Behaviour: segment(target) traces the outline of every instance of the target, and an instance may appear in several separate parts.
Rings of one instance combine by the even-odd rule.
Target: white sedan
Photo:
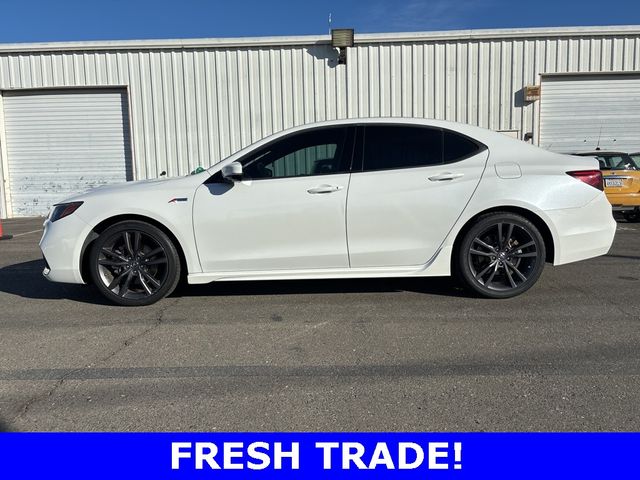
[[[475,294],[493,298],[508,298],[528,290],[541,275],[545,262],[559,265],[605,254],[612,244],[616,226],[610,206],[603,192],[602,177],[596,160],[552,153],[495,132],[471,126],[435,120],[386,118],[333,121],[303,126],[278,133],[240,151],[203,172],[175,179],[162,178],[97,188],[57,204],[50,213],[40,245],[46,264],[44,275],[52,282],[93,283],[106,298],[121,305],[148,305],[170,294],[183,276],[191,285],[217,281],[336,278],[456,276]]]

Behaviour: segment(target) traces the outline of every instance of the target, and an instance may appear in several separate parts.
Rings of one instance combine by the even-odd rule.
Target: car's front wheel
[[[497,212],[482,216],[466,231],[458,248],[455,267],[459,278],[473,291],[487,298],[509,298],[522,293],[535,284],[543,270],[546,256],[544,240],[537,227],[523,216],[507,212]]]
[[[124,221],[113,225],[102,232],[92,245],[89,262],[92,280],[100,292],[108,299],[117,304],[128,306],[139,306],[152,304],[170,294],[176,288],[180,275],[180,259],[175,246],[169,237],[160,229],[150,224],[139,221]]]

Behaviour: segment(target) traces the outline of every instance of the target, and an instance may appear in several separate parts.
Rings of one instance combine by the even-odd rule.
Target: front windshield
[[[614,154],[616,155],[599,156],[601,155],[596,156],[600,164],[600,168],[604,170],[639,170],[638,164],[637,164],[632,157],[626,154]]]

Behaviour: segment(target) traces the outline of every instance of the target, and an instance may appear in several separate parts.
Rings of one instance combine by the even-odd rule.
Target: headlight
[[[84,202],[72,202],[70,203],[66,203],[58,204],[54,205],[49,218],[52,223],[67,216],[75,212]]]

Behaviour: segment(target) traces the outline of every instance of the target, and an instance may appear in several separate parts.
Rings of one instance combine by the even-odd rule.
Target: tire
[[[635,208],[634,210],[628,211],[624,211],[622,214],[626,221],[630,223],[636,223],[640,222],[640,208]]]
[[[483,297],[496,299],[514,297],[526,291],[534,285],[543,271],[546,255],[544,240],[536,226],[522,215],[506,212],[496,212],[481,216],[464,234],[454,258],[454,268],[456,275],[469,290]]]
[[[103,296],[115,304],[126,306],[139,306],[150,305],[171,294],[178,284],[181,268],[179,255],[171,239],[162,231],[153,225],[140,221],[123,221],[109,227],[94,241],[89,256],[89,270],[94,284]]]

